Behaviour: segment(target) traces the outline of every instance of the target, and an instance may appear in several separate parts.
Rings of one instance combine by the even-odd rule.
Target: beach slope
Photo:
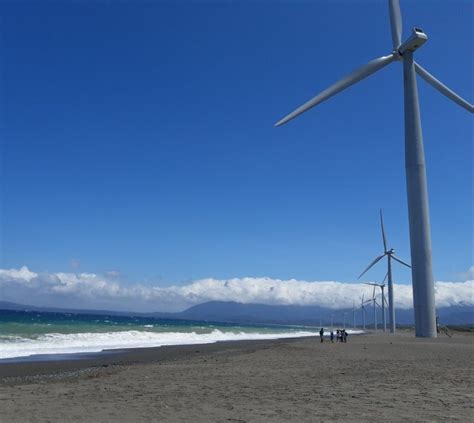
[[[195,422],[256,421],[312,421],[469,421],[473,420],[473,335],[459,333],[452,338],[442,337],[435,340],[414,338],[412,334],[405,333],[393,337],[381,335],[351,336],[347,344],[323,343],[314,338],[291,340],[236,342],[197,346],[167,347],[115,353],[78,361],[7,364],[0,364],[0,422],[48,422],[85,421],[104,422],[191,421]]]

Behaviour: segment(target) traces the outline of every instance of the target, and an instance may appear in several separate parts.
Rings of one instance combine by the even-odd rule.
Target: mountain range
[[[121,312],[106,310],[85,310],[32,306],[0,301],[0,310],[26,310],[33,311],[104,315],[129,315],[146,316],[160,318],[207,321],[241,323],[293,324],[308,325],[329,325],[332,316],[334,324],[342,324],[344,320],[348,326],[352,326],[353,318],[352,309],[336,310],[315,306],[280,305],[248,304],[233,302],[212,301],[193,306],[183,311],[174,313],[165,313],[161,312],[149,313]],[[474,306],[454,306],[437,309],[437,314],[442,325],[474,325]],[[413,309],[405,310],[396,310],[397,323],[403,325],[410,325],[414,323]],[[373,322],[373,308],[366,306],[366,323],[369,328]],[[361,310],[356,310],[356,323],[359,327],[362,323],[362,315]],[[379,325],[381,321],[380,310],[377,317]]]

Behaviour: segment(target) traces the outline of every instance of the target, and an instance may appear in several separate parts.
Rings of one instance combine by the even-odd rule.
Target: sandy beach
[[[474,336],[457,332],[453,338],[442,337],[436,340],[416,339],[408,332],[393,337],[382,335],[351,336],[347,344],[321,343],[315,338],[269,341],[234,342],[205,345],[155,348],[104,354],[81,360],[50,361],[35,363],[4,363],[0,365],[0,422],[55,422],[78,421],[98,422],[195,421],[203,422],[250,421],[421,421],[473,421],[473,380]]]

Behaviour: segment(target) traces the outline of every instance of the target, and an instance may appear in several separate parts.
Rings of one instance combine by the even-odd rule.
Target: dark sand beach
[[[457,332],[453,338],[441,337],[435,340],[417,339],[410,333],[403,333],[393,337],[382,335],[351,336],[347,344],[321,343],[315,338],[269,341],[234,342],[202,345],[154,348],[101,354],[78,360],[8,363],[0,364],[0,422],[113,422],[180,421],[200,422],[323,421],[457,421],[466,422],[474,420],[473,399],[473,382],[474,336]]]

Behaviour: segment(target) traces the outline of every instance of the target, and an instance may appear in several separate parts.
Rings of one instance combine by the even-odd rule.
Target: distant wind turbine
[[[364,299],[364,295],[363,293],[361,300],[361,307],[363,324],[363,329],[365,332],[366,326],[366,322],[365,305]]]
[[[380,218],[382,237],[384,250],[383,254],[375,258],[359,276],[358,279],[359,279],[371,268],[383,258],[386,256],[387,258],[387,264],[388,268],[386,277],[388,277],[388,286],[389,308],[389,313],[390,331],[393,335],[396,330],[395,310],[394,303],[393,278],[392,277],[392,265],[391,261],[392,259],[400,263],[409,268],[412,267],[397,256],[395,256],[393,248],[388,249],[387,242],[384,227],[382,211],[380,209]]]
[[[374,330],[375,331],[377,331],[377,310],[376,308],[377,306],[375,292],[375,288],[374,286],[372,298],[366,301],[368,302],[372,302],[373,308]]]
[[[366,283],[364,284],[374,286],[374,290],[375,292],[375,287],[377,287],[381,288],[381,295],[382,301],[381,299],[382,305],[381,304],[382,311],[383,331],[384,332],[386,332],[386,317],[385,308],[386,300],[384,292],[384,289],[386,285],[384,283],[380,284],[374,283]],[[385,277],[384,279],[383,283],[385,281]]]
[[[437,337],[431,250],[431,239],[425,161],[416,78],[416,73],[439,92],[470,112],[474,114],[474,106],[454,92],[414,61],[414,54],[429,38],[420,28],[414,28],[409,38],[402,43],[402,18],[398,0],[389,0],[389,9],[393,50],[388,55],[372,60],[324,90],[275,124],[275,126],[283,125],[296,117],[395,61],[403,63],[404,87],[405,153],[405,157],[410,235],[413,291],[416,337]]]
[[[353,306],[352,310],[353,318],[353,328],[356,329],[356,312],[355,301],[353,301]]]

